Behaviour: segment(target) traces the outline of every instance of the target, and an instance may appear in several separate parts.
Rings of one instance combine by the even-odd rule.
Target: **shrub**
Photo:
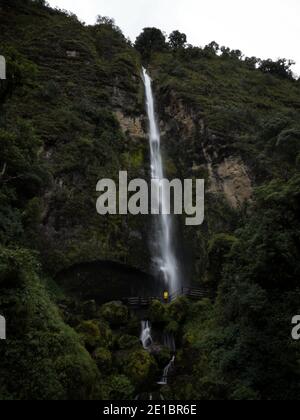
[[[280,157],[284,157],[289,163],[294,163],[297,156],[300,151],[300,129],[284,129],[279,135],[277,139],[276,147]]]
[[[120,302],[111,302],[102,306],[100,312],[104,319],[111,325],[115,327],[118,326],[126,324],[128,320],[128,308],[125,306]]]
[[[140,347],[140,342],[139,338],[134,336],[128,335],[121,335],[121,336],[118,340],[118,346],[121,350],[132,349],[137,348],[135,347]]]
[[[21,281],[16,282],[13,288],[1,288],[0,306],[8,320],[9,335],[6,346],[0,346],[0,397],[22,400],[42,399],[46,400],[63,399],[68,400],[102,398],[101,392],[99,388],[100,380],[99,373],[94,362],[81,344],[78,335],[69,327],[64,324],[56,307],[50,299],[45,287],[38,276],[38,266],[34,255],[27,250],[21,249],[6,249],[0,246],[0,274],[7,273],[8,266],[14,267],[15,274]],[[9,282],[9,276],[5,280]]]
[[[136,350],[128,355],[125,360],[124,371],[125,374],[131,381],[135,386],[139,386],[146,382],[150,382],[155,376],[157,367],[154,358],[147,351],[143,350]]]
[[[135,389],[130,380],[124,375],[116,375],[109,377],[109,378],[107,382],[107,399],[112,400],[124,400],[133,399],[134,395],[134,389]]]
[[[112,363],[112,355],[110,351],[107,349],[102,347],[96,349],[93,355],[93,357],[97,365],[97,366],[101,373],[108,373],[111,371]]]
[[[166,305],[161,302],[157,300],[153,300],[155,301],[152,301],[148,311],[148,315],[149,319],[152,323],[162,323],[166,322],[167,318],[167,310]]]
[[[76,330],[80,335],[86,347],[89,351],[91,351],[101,344],[101,339],[100,330],[97,322],[95,321],[82,321]]]
[[[167,308],[168,318],[179,323],[180,323],[184,322],[185,318],[186,317],[189,305],[188,299],[185,297],[180,297],[173,301]]]

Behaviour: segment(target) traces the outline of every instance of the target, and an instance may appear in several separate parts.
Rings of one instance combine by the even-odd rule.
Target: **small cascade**
[[[169,363],[164,369],[163,374],[161,380],[157,383],[160,385],[167,385],[168,381],[169,372],[174,368],[175,360],[176,347],[174,335],[171,333],[167,333],[165,332],[163,336],[163,342],[164,346],[168,348],[171,352],[173,354],[172,358]]]
[[[144,348],[144,349],[148,350],[150,346],[151,346],[153,342],[151,334],[151,325],[149,321],[147,320],[141,322],[141,330],[140,339]]]
[[[162,378],[161,379],[158,383],[160,385],[167,385],[168,383],[168,379],[170,370],[172,370],[174,366],[175,360],[175,355],[174,355],[168,365],[165,367]]]

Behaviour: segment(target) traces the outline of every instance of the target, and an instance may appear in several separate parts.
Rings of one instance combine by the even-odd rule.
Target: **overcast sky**
[[[241,49],[245,55],[276,59],[282,57],[294,59],[297,63],[293,70],[300,76],[300,0],[48,0],[51,6],[57,6],[71,11],[77,15],[79,19],[89,24],[94,24],[97,15],[113,17],[125,35],[134,41],[136,37],[144,27],[155,26],[168,33],[176,29],[185,32],[188,37],[188,42],[197,46],[203,46],[214,40],[220,44],[235,49]]]

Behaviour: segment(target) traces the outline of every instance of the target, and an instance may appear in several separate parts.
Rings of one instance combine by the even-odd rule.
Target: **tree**
[[[123,37],[123,34],[121,30],[116,24],[114,19],[107,16],[103,16],[99,15],[97,17],[96,23],[96,27],[104,27],[112,29]]]
[[[247,57],[245,58],[245,62],[249,68],[254,69],[256,69],[256,66],[260,63],[260,59],[256,57],[252,56],[253,57]]]
[[[233,50],[230,52],[230,56],[233,58],[240,59],[238,60],[242,59],[243,55],[243,53],[239,50]]]
[[[220,50],[221,50],[222,54],[222,57],[230,57],[231,50],[230,49],[230,48],[223,46],[222,46]]]
[[[49,6],[48,2],[45,1],[47,0],[31,0],[34,1],[32,2],[41,6]]]
[[[110,17],[98,15],[97,17],[96,24],[99,25],[105,25],[114,26],[115,24],[115,23],[114,19],[110,18]]]
[[[222,279],[222,273],[223,267],[226,261],[226,258],[230,251],[233,246],[237,240],[234,236],[226,234],[217,234],[212,237],[209,243],[208,253],[209,259],[209,279],[211,284],[215,286],[219,284]]]
[[[156,28],[144,28],[142,33],[138,36],[135,43],[135,47],[140,53],[143,59],[147,61],[149,60],[153,52],[157,52],[162,51],[166,49],[166,40],[165,36],[162,31]]]
[[[170,45],[172,49],[176,50],[184,48],[187,42],[187,38],[186,34],[182,33],[177,30],[174,30],[169,36],[169,45]]]
[[[267,73],[269,73],[280,77],[285,78],[293,79],[293,74],[290,67],[296,63],[294,61],[283,58],[276,61],[273,61],[270,59],[265,60],[261,61],[259,68],[262,72]]]
[[[205,50],[206,52],[210,52],[214,54],[217,54],[219,52],[220,48],[219,44],[217,42],[213,41],[211,43],[206,46],[205,45]]]
[[[287,162],[291,163],[295,163],[296,158],[300,151],[300,130],[295,128],[291,129],[286,129],[281,132],[277,139],[276,147],[281,159],[283,158],[287,160]]]

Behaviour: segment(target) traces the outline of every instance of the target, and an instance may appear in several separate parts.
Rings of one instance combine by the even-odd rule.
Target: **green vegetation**
[[[13,251],[0,247],[0,267],[1,289],[0,303],[1,311],[4,310],[8,321],[8,338],[0,348],[1,365],[0,394],[2,399],[86,399],[101,398],[100,375],[94,363],[80,343],[76,334],[71,328],[65,325],[56,307],[50,300],[42,280],[39,276],[39,267],[34,256],[27,250],[18,249]]]
[[[151,57],[153,53],[166,50],[167,45],[166,44],[166,40],[165,36],[162,31],[156,28],[145,28],[141,34],[140,34],[136,40],[135,45],[136,50],[140,53],[143,60],[148,61]]]
[[[183,399],[286,400],[299,398],[299,346],[290,339],[290,325],[293,314],[299,313],[300,292],[299,285],[299,151],[300,85],[290,71],[291,62],[283,59],[276,62],[244,57],[240,51],[232,51],[213,42],[205,48],[187,47],[153,53],[150,62],[151,70],[155,77],[160,116],[166,127],[164,141],[167,146],[167,153],[176,164],[178,173],[184,178],[193,176],[195,168],[200,175],[208,161],[211,165],[211,172],[207,179],[206,208],[206,221],[200,229],[185,230],[196,258],[195,282],[207,284],[216,294],[216,302],[204,301],[177,307],[172,313],[155,302],[150,311],[153,322],[163,321],[163,328],[175,334],[180,347],[176,361],[176,375],[164,392],[167,398]],[[253,189],[251,201],[232,208],[216,188],[214,183],[219,182],[226,197],[226,188],[233,188],[226,182],[235,175],[227,168],[224,176],[224,162],[230,162],[243,162]],[[242,192],[248,187],[244,184],[238,187]],[[241,166],[237,163],[234,171]]]
[[[104,319],[109,322],[110,325],[115,326],[123,325],[128,323],[128,309],[120,303],[118,302],[113,302],[103,305],[101,313]]]
[[[185,46],[187,42],[187,37],[184,33],[180,33],[178,30],[174,31],[169,35],[169,44],[172,49],[177,50],[185,47]]]
[[[8,340],[0,342],[0,399],[130,399],[151,390],[171,357],[170,349],[156,344],[151,353],[144,350],[139,340],[140,322],[119,300],[99,305],[95,290],[103,292],[107,281],[112,288],[121,284],[122,273],[110,263],[121,263],[126,282],[131,280],[126,267],[148,270],[150,260],[146,246],[150,223],[147,218],[120,216],[98,217],[95,209],[97,180],[117,177],[119,170],[128,170],[130,178],[146,178],[149,172],[148,151],[144,133],[146,126],[140,73],[142,62],[147,64],[154,79],[168,175],[181,178],[203,177],[206,181],[206,218],[202,227],[185,228],[182,243],[188,244],[193,268],[191,275],[194,285],[207,285],[215,299],[196,302],[181,298],[168,305],[154,300],[147,315],[155,330],[174,335],[177,344],[176,369],[168,384],[160,391],[168,399],[251,400],[299,399],[299,345],[290,339],[291,318],[299,312],[300,237],[299,209],[300,197],[300,85],[291,72],[291,61],[284,59],[275,61],[243,56],[242,52],[212,43],[202,48],[189,45],[185,34],[175,30],[168,37],[157,28],[145,28],[133,47],[111,18],[99,16],[94,26],[83,25],[73,14],[50,8],[44,1],[10,0],[1,6],[0,54],[6,56],[8,79],[0,83],[0,314],[6,316]],[[98,261],[92,283],[81,266]],[[59,281],[69,267],[68,288]],[[108,264],[101,270],[101,262]]]

